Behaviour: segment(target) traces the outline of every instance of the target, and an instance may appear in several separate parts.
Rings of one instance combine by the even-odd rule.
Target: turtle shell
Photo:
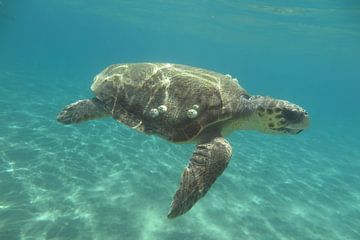
[[[184,65],[160,63],[137,63],[135,64],[122,64],[110,66],[96,76],[91,88],[95,95],[104,103],[115,119],[131,127],[149,134],[155,134],[174,142],[180,142],[191,141],[201,134],[203,130],[212,125],[232,118],[241,96],[248,96],[245,90],[232,77],[207,70]]]

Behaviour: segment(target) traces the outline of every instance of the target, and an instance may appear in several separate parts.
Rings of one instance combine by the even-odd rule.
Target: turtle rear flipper
[[[78,123],[89,120],[108,116],[109,114],[106,110],[103,103],[98,99],[96,98],[91,98],[93,99],[88,99],[80,100],[67,106],[58,114],[57,119],[60,122],[64,124],[71,124]]]
[[[232,150],[230,145],[223,137],[216,137],[209,142],[197,145],[189,164],[185,169],[182,175],[180,186],[174,196],[168,216],[170,218],[174,218],[185,213],[190,210],[195,203],[202,197],[204,196],[216,180],[218,176],[220,176],[227,166],[232,154]]]

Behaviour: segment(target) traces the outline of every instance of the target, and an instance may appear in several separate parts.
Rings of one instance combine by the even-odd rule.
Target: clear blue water
[[[206,240],[219,239],[302,239],[326,239],[353,240],[360,239],[360,126],[359,100],[360,78],[360,4],[356,1],[321,0],[317,1],[246,1],[224,0],[180,1],[142,0],[136,1],[34,0],[30,1],[2,0],[0,4],[0,234],[0,240],[25,239],[202,239]],[[233,157],[227,169],[210,190],[187,214],[169,221],[166,216],[173,194],[177,188],[181,172],[194,149],[194,145],[176,145],[154,137],[145,136],[109,119],[89,122],[74,126],[63,126],[56,122],[56,115],[64,106],[78,99],[92,96],[89,87],[93,76],[109,64],[145,61],[174,62],[202,67],[234,75],[250,93],[268,95],[292,101],[306,108],[312,116],[312,126],[297,136],[277,136],[241,131],[232,134],[229,139],[233,147]]]

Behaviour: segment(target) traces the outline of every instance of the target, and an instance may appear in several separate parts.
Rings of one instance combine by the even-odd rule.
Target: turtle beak
[[[310,123],[310,119],[308,113],[305,111],[300,111],[295,114],[297,115],[293,117],[290,122],[288,126],[286,126],[286,130],[287,129],[289,133],[294,134],[298,134],[304,130],[305,129],[309,127]]]

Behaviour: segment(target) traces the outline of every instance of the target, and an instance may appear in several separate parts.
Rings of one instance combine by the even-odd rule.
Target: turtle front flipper
[[[109,116],[109,114],[106,110],[104,106],[103,102],[96,98],[94,98],[90,99],[80,100],[67,106],[58,114],[57,119],[60,122],[64,124],[70,124],[79,123],[84,121],[102,117]]]
[[[170,218],[174,218],[185,213],[190,210],[195,203],[202,197],[205,195],[212,185],[225,169],[232,155],[232,150],[230,145],[223,137],[217,137],[206,143],[199,144],[193,154],[188,165],[183,172],[179,188],[174,196],[168,216]]]

